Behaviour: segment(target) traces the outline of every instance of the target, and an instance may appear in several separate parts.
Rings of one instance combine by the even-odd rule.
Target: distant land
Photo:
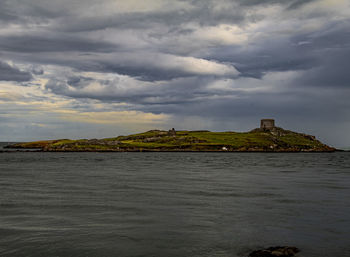
[[[313,136],[287,130],[274,126],[274,119],[261,120],[261,127],[248,132],[222,132],[198,131],[176,131],[173,129],[168,131],[158,130],[151,130],[147,132],[125,136],[119,136],[114,138],[96,139],[85,139],[75,140],[65,139],[19,143],[7,146],[5,148],[30,149],[37,149],[42,151],[55,152],[87,152],[91,151],[104,152],[139,152],[143,151],[150,152],[185,151],[198,152],[204,151],[219,152],[332,152],[337,150],[322,143]]]

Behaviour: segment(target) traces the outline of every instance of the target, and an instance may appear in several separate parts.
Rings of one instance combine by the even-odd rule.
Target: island
[[[7,146],[7,148],[26,149],[37,149],[41,151],[54,152],[160,152],[230,152],[331,152],[336,151],[336,149],[322,143],[313,136],[288,130],[274,126],[274,119],[263,119],[259,128],[254,129],[248,132],[211,132],[206,130],[192,131],[183,130],[179,131],[172,129],[168,131],[160,130],[152,130],[142,133],[103,139],[85,139],[75,140],[65,139],[19,143]]]

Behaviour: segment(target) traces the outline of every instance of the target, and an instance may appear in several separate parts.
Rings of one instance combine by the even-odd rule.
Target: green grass
[[[16,144],[14,145],[23,148],[42,148],[46,147],[50,145],[52,145],[65,140],[44,140],[40,141],[28,142]]]
[[[199,139],[206,140],[210,144],[219,144],[228,145],[236,147],[242,147],[248,145],[258,145],[267,146],[271,144],[271,141],[267,135],[258,133],[248,133],[226,132],[190,132],[189,134]]]
[[[159,133],[152,131],[149,133],[143,133],[125,137],[126,138],[117,138],[127,147],[134,147],[154,149],[157,148],[172,148],[176,147],[183,148],[199,148],[201,149],[206,147],[215,148],[226,146],[233,148],[238,148],[246,146],[258,146],[267,147],[274,143],[266,133],[247,133],[225,132],[209,132],[187,131],[178,131],[176,137],[169,136],[161,134],[157,139]],[[149,137],[156,138],[154,141],[150,142],[143,141]]]
[[[134,134],[126,136],[120,136],[112,138],[106,138],[102,140],[110,141],[119,140],[119,141],[132,139],[134,140],[138,140],[151,137],[160,136],[160,134],[164,134],[161,136],[167,136],[167,132],[165,131],[155,130],[151,130],[146,132]]]
[[[77,140],[73,140],[65,139],[64,140],[60,140],[56,142],[51,144],[51,147],[55,147],[60,146],[65,144],[69,144],[74,142]]]
[[[278,139],[281,141],[289,145],[296,146],[314,146],[321,145],[316,141],[312,141],[302,136],[298,135],[289,134],[289,135],[282,136]]]

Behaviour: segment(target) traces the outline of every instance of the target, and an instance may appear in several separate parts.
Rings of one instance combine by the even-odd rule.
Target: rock
[[[270,247],[266,249],[254,251],[248,255],[250,256],[248,257],[291,257],[293,256],[300,251],[299,249],[295,247],[283,246],[278,246],[276,247]]]
[[[304,134],[302,135],[307,139],[314,141],[316,140],[316,137],[312,135]]]

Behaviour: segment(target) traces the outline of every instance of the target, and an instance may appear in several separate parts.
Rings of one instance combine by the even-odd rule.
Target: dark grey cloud
[[[80,76],[72,76],[67,79],[67,84],[75,88],[84,88],[87,84],[88,83],[94,81],[94,79],[92,78]],[[48,86],[49,88],[51,87],[49,86]]]
[[[295,9],[299,8],[303,5],[308,3],[316,1],[317,0],[266,0],[262,1],[258,0],[239,0],[239,3],[244,6],[244,5],[249,6],[263,5],[280,4],[284,5],[287,9]]]
[[[314,2],[316,0],[297,0],[293,1],[285,1],[288,2],[288,9],[295,9],[299,8],[308,3]]]
[[[0,21],[4,23],[7,23],[12,21],[12,22],[16,21],[18,17],[14,16],[16,15],[9,14],[5,8],[1,6],[1,3],[0,5]]]
[[[98,80],[88,77],[78,76],[80,77],[71,77],[66,80],[51,79],[44,87],[51,92],[58,94],[75,98],[87,98],[110,102],[125,102],[143,106],[152,105],[159,105],[157,106],[168,105],[181,104],[189,102],[197,102],[196,98],[208,97],[212,94],[205,89],[205,87],[216,79],[207,77],[201,78],[196,77],[184,78],[160,83],[157,85],[147,82],[139,83],[133,80],[127,81],[117,78],[110,80]],[[87,88],[93,83],[98,84],[100,88],[98,91],[91,91]]]
[[[110,15],[93,15],[89,18],[85,18],[82,12],[86,9],[98,9],[102,5],[110,5],[113,1],[103,1],[97,5],[95,1],[86,0],[84,1],[61,1],[55,0],[51,1],[37,0],[26,1],[20,0],[3,0],[0,4],[0,20],[16,23],[24,22],[43,23],[49,23],[50,20],[57,19],[60,26],[66,30],[73,31],[86,31],[104,29],[111,27],[142,27],[146,28],[149,23],[163,23],[174,26],[185,23],[195,21],[203,25],[206,24],[215,25],[224,22],[231,22],[237,23],[242,22],[245,18],[247,7],[256,6],[264,6],[274,4],[279,4],[289,8],[297,8],[305,4],[316,0],[290,0],[286,1],[276,0],[263,0],[265,1],[253,0],[219,1],[207,0],[192,0],[184,1],[193,7],[189,9],[185,8],[173,11],[169,11],[164,9],[159,12],[149,12],[131,11],[126,14],[121,13]],[[221,3],[226,5],[218,11],[215,7],[220,7]],[[226,8],[231,6],[236,8]]]
[[[323,56],[322,63],[317,67],[310,69],[294,82],[299,86],[311,86],[315,88],[326,87],[337,89],[344,89],[342,88],[350,89],[350,75],[348,67],[348,64],[350,56],[350,47],[347,51],[338,51],[340,50],[325,52],[324,51]]]
[[[348,121],[350,76],[347,68],[350,55],[350,7],[341,1],[328,5],[327,1],[311,0],[214,0],[189,0],[167,1],[148,1],[129,6],[123,11],[127,1],[102,0],[98,3],[92,0],[2,0],[0,4],[0,57],[10,62],[0,62],[0,80],[21,82],[39,90],[37,77],[48,81],[44,87],[44,93],[82,102],[91,100],[108,105],[116,103],[126,104],[128,109],[156,113],[172,114],[178,123],[185,117],[200,117],[205,120],[215,121],[212,129],[228,129],[233,123],[224,123],[230,119],[243,120],[246,125],[249,120],[257,120],[261,117],[273,117],[290,126],[303,122],[313,121],[321,126],[328,127],[324,120],[330,120],[345,127]],[[13,61],[19,67],[9,65]]]
[[[327,87],[335,89],[350,88],[350,75],[347,67],[350,56],[350,33],[347,29],[350,25],[350,19],[339,23],[331,23],[324,30],[315,32],[310,35],[305,36],[304,40],[299,41],[302,42],[307,42],[299,47],[303,48],[315,60],[315,62],[306,73],[305,71],[295,82],[297,86]]]
[[[33,65],[31,69],[31,72],[36,75],[42,75],[44,74],[44,70],[41,66],[35,65]]]
[[[319,65],[319,57],[311,54],[307,48],[292,41],[290,39],[286,40],[269,40],[271,39],[260,42],[259,46],[243,47],[223,47],[212,51],[214,52],[207,57],[210,58],[216,58],[218,61],[234,63],[236,68],[241,72],[241,76],[257,78],[260,78],[268,72],[298,70],[302,70],[309,69],[318,65]]]
[[[212,9],[215,5],[214,3],[207,3],[207,5],[197,5],[191,10],[184,9],[176,11],[149,12],[145,13],[139,12],[135,12],[124,14],[111,15],[96,17],[70,17],[68,19],[59,19],[56,26],[57,30],[69,32],[83,32],[101,30],[110,28],[127,29],[148,29],[152,26],[167,25],[167,32],[171,32],[185,24],[191,22],[195,22],[203,26],[214,26],[223,23],[232,23],[239,24],[244,22],[246,18],[242,9],[229,10],[225,9],[218,12],[213,12]]]
[[[177,78],[196,76],[212,76],[232,78],[237,77],[239,73],[233,64],[208,59],[171,55],[167,54],[141,51],[137,53],[122,51],[111,53],[78,53],[74,51],[67,55],[59,52],[53,52],[49,54],[42,52],[37,53],[33,56],[21,53],[12,53],[5,56],[11,56],[17,60],[23,60],[23,58],[28,62],[39,64],[53,64],[65,67],[70,67],[76,71],[87,72],[112,73],[130,76],[143,81],[154,81],[169,80]]]
[[[73,11],[77,9],[80,5],[79,1],[65,1],[67,0],[58,1],[30,0],[32,1],[14,0],[2,0],[0,3],[0,20],[7,21],[18,24],[23,22],[36,23],[46,23],[54,18],[67,16],[69,14],[73,14]],[[85,0],[88,5],[92,1]]]
[[[116,57],[120,53],[131,50],[135,47],[120,46],[119,42],[125,35],[120,32],[127,30],[134,29],[137,34],[152,29],[139,39],[150,41],[147,46],[135,46],[140,53],[138,57],[146,59],[150,56],[143,56],[143,52],[165,52],[171,54],[177,54],[181,51],[187,55],[196,48],[201,48],[201,41],[185,46],[185,43],[172,43],[171,39],[181,35],[194,33],[195,28],[182,28],[184,24],[194,23],[200,26],[214,26],[220,24],[235,24],[240,26],[252,19],[257,22],[265,17],[258,18],[248,14],[251,7],[279,4],[287,8],[299,8],[312,1],[258,1],[254,0],[248,1],[184,1],[192,4],[193,8],[174,10],[166,10],[146,12],[133,12],[103,15],[74,15],[74,9],[68,6],[78,6],[72,3],[62,7],[55,1],[47,5],[42,4],[41,0],[32,0],[31,4],[27,3],[5,1],[2,5],[8,12],[18,16],[50,18],[52,24],[46,27],[44,31],[25,34],[1,36],[0,45],[0,51],[11,56],[11,52],[19,58],[18,53],[36,53],[35,56],[23,55],[24,61],[69,66],[81,71],[112,72],[127,75],[150,81],[163,80],[169,80],[174,78],[195,75],[191,72],[185,72],[178,69],[161,69],[154,65],[139,64],[128,60],[115,58],[115,60],[107,59],[95,55],[92,59],[84,57],[89,54],[100,53],[114,53]],[[320,46],[321,39],[313,38],[312,42],[313,52],[318,47],[320,51],[316,54],[311,52],[307,45],[299,44],[305,42],[309,43],[310,35],[305,35],[295,32],[286,37],[272,33],[270,37],[259,39],[251,44],[240,46],[202,46],[207,48],[207,53],[199,57],[220,62],[231,63],[241,72],[241,76],[260,78],[267,72],[310,69],[320,64],[319,60],[322,52],[332,44],[332,40],[327,40]],[[107,42],[88,33],[105,30],[109,28],[115,28],[119,30],[110,32],[115,34],[115,43]],[[74,52],[81,53],[72,60],[71,55],[64,55],[65,52]],[[164,44],[152,46],[152,40],[159,43],[164,39]],[[48,52],[63,53],[59,56],[47,55]],[[15,8],[15,4],[21,3],[22,9]],[[344,33],[346,29],[346,23],[340,31]],[[88,5],[81,3],[82,10]],[[150,64],[159,60],[148,60]],[[137,37],[129,39],[137,41]],[[327,36],[332,39],[332,34]],[[340,33],[336,38],[340,39]],[[42,52],[42,56],[37,54]]]
[[[268,72],[281,71],[301,71],[310,70],[305,74],[305,83],[300,83],[302,80],[298,80],[297,84],[303,86],[311,84],[307,80],[313,80],[312,84],[317,84],[321,85],[325,84],[337,86],[338,85],[347,85],[349,80],[349,74],[346,69],[346,61],[349,57],[350,53],[350,33],[347,29],[350,25],[350,20],[343,21],[329,24],[320,31],[316,31],[312,33],[295,33],[287,37],[278,35],[274,38],[264,39],[252,45],[244,46],[227,46],[212,49],[206,57],[223,62],[229,62],[234,63],[235,67],[241,72],[241,76],[260,78]]]
[[[165,64],[163,68],[158,62],[158,60],[149,59],[149,62],[156,62],[157,65],[151,64],[147,65],[143,63],[137,64],[129,64],[122,61],[120,62],[102,61],[104,60],[98,61],[89,66],[82,68],[83,70],[88,71],[94,71],[115,73],[135,77],[140,80],[145,81],[154,81],[171,80],[177,78],[191,77],[195,75],[199,75],[198,72],[189,70],[181,69],[181,67],[167,67]],[[219,77],[235,77],[238,75],[233,70],[232,74],[216,75]],[[207,77],[207,75],[203,74],[202,77]],[[233,64],[231,68],[234,68]],[[148,58],[147,56],[143,58]]]
[[[101,40],[92,40],[77,36],[65,35],[55,35],[51,33],[43,33],[45,34],[31,35],[3,36],[0,41],[0,50],[6,52],[21,52],[25,53],[52,52],[68,52],[72,51],[83,52],[110,52],[118,48],[113,44],[100,41]]]
[[[270,0],[258,1],[260,0],[239,0],[240,5],[254,6],[259,5],[265,5],[278,4],[289,5],[293,4],[297,2],[310,2],[306,0]]]
[[[21,70],[15,67],[11,66],[5,62],[2,62],[0,59],[0,81],[12,81],[21,82],[28,81],[32,79],[32,77],[31,73],[25,71],[21,71]]]
[[[296,92],[292,91],[280,92],[250,93],[237,91],[235,95],[240,97],[224,98],[217,99],[213,98],[209,101],[204,101],[198,100],[194,104],[190,102],[180,105],[167,106],[169,113],[184,114],[205,117],[209,119],[216,119],[221,120],[230,117],[240,120],[241,119],[250,117],[251,120],[257,120],[261,117],[276,117],[277,120],[286,120],[290,118],[301,121],[308,119],[320,121],[339,122],[350,122],[350,117],[344,118],[350,105],[345,99],[341,92],[328,92],[328,97],[324,94],[316,94],[312,92]],[[157,107],[149,106],[146,110],[155,112]],[[330,97],[338,98],[338,101],[329,101]],[[334,109],[338,109],[338,112],[334,112]]]

